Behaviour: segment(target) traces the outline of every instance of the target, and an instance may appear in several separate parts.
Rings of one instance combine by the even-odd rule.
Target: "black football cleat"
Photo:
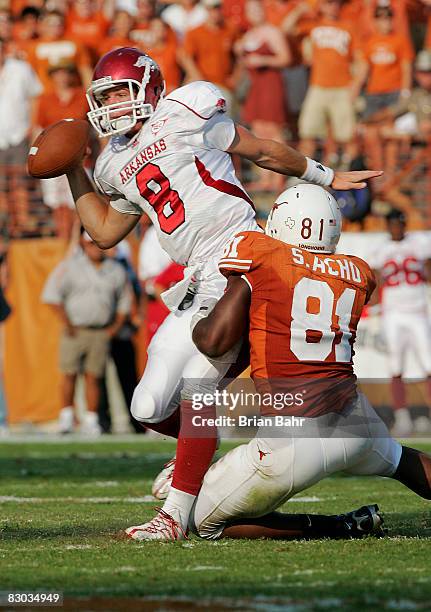
[[[371,535],[379,537],[383,537],[385,533],[382,527],[384,521],[379,511],[379,508],[377,504],[364,506],[356,510],[339,516],[346,537],[355,538],[360,538],[364,536]]]

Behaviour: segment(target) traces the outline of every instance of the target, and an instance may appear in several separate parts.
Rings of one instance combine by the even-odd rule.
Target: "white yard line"
[[[30,503],[28,504],[36,503],[81,503],[153,503],[157,500],[151,495],[146,495],[141,497],[59,497],[29,497],[7,496],[0,496],[0,503]]]
[[[123,497],[119,496],[113,497],[74,497],[70,496],[64,497],[31,497],[9,496],[0,496],[0,503],[26,503],[30,504],[43,503],[116,503],[153,503],[157,501],[152,495],[146,495],[138,497]],[[291,498],[288,503],[296,502],[301,503],[313,503],[329,501],[337,498],[331,497],[322,498],[314,496],[308,497],[304,496]],[[103,487],[111,487],[116,486],[120,483],[107,481],[97,483],[96,486]]]
[[[225,566],[205,565],[199,565],[194,567],[188,568],[186,568],[186,571],[210,571],[223,570],[227,568]]]
[[[305,496],[301,497],[294,497],[288,500],[288,503],[296,502],[301,503],[309,503],[327,501],[331,499],[335,499],[334,497],[330,498],[321,498],[314,496]]]
[[[49,443],[67,445],[70,443],[85,443],[91,445],[118,443],[132,443],[138,446],[144,446],[148,444],[160,443],[164,443],[172,445],[176,440],[169,440],[165,438],[152,438],[144,436],[131,434],[104,434],[97,438],[93,438],[80,434],[74,434],[63,436],[51,433],[25,433],[21,434],[16,432],[12,432],[0,439],[2,444],[30,443],[35,444],[39,443],[44,444]]]

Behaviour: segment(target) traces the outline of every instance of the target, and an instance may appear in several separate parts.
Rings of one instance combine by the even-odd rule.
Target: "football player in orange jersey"
[[[426,499],[431,499],[431,457],[414,449],[402,446],[392,438],[364,395],[357,391],[352,358],[356,329],[363,307],[375,288],[374,276],[368,264],[356,257],[334,254],[341,232],[341,215],[336,200],[323,188],[313,185],[299,185],[282,192],[270,214],[265,233],[241,231],[228,245],[218,267],[228,279],[226,294],[216,303],[207,303],[195,314],[193,338],[199,349],[211,358],[219,358],[239,343],[248,326],[251,351],[251,375],[258,391],[303,391],[303,401],[284,410],[282,414],[301,417],[302,428],[277,427],[277,412],[273,405],[261,408],[263,424],[251,441],[232,450],[210,468],[206,475],[193,512],[193,529],[202,537],[212,539],[223,537],[303,537],[319,535],[338,535],[334,517],[310,517],[306,515],[284,515],[273,511],[291,497],[329,475],[341,470],[356,475],[377,475],[395,478]],[[367,527],[380,524],[377,506],[367,506],[358,511]]]

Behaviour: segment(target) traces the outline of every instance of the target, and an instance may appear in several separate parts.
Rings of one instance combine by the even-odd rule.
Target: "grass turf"
[[[211,601],[212,609],[279,610],[337,609],[430,609],[431,593],[431,522],[430,505],[394,481],[387,479],[336,476],[325,480],[297,497],[298,501],[287,503],[283,509],[293,513],[339,513],[376,501],[384,513],[388,534],[387,538],[352,541],[231,541],[207,542],[196,539],[171,544],[119,541],[115,535],[124,527],[141,523],[153,516],[155,503],[148,499],[152,480],[174,449],[171,442],[147,441],[140,438],[132,442],[115,441],[43,443],[6,443],[0,449],[0,591],[52,589],[63,591],[67,597],[96,597],[89,609],[115,609],[133,608],[130,598],[153,598],[150,609],[155,610],[158,597],[178,598],[160,604],[164,610],[175,609],[190,599],[196,601],[199,608]],[[75,598],[72,608],[81,607]],[[430,451],[431,445],[422,445],[422,449]]]

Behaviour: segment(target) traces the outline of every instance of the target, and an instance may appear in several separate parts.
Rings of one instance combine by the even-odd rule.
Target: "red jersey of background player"
[[[251,375],[259,392],[268,388],[273,392],[302,392],[304,404],[290,407],[289,414],[300,414],[304,416],[317,416],[324,413],[341,411],[346,402],[356,394],[356,379],[353,372],[353,346],[362,310],[375,288],[375,279],[372,271],[364,261],[354,256],[316,253],[292,246],[258,232],[238,233],[229,244],[218,266],[223,275],[240,274],[251,287],[250,323]]]

